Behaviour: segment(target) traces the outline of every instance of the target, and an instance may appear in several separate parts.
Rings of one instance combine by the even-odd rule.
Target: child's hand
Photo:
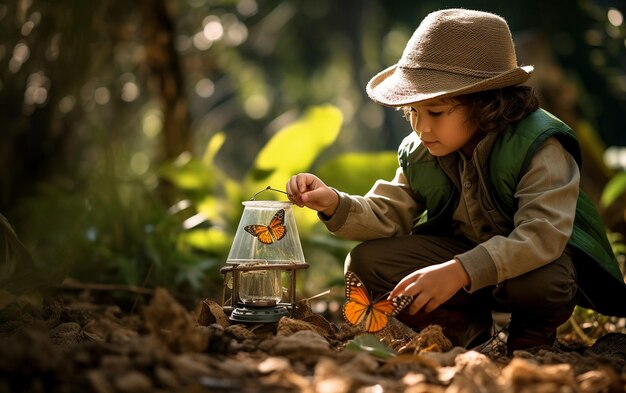
[[[321,181],[317,176],[307,173],[301,173],[291,177],[286,186],[286,191],[289,195],[289,198],[292,202],[301,207],[305,206],[322,213],[329,217],[334,214],[339,203],[339,197],[337,193]]]
[[[471,283],[468,275],[461,263],[455,260],[452,260],[444,263],[430,266],[416,271],[403,278],[389,294],[389,299],[401,295],[410,295],[414,297],[413,301],[409,309],[410,314],[416,314],[421,308],[428,312],[432,311],[452,297],[458,291]]]

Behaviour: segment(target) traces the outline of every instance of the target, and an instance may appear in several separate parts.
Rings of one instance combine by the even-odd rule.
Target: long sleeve
[[[360,241],[409,234],[414,224],[416,218],[425,208],[414,195],[406,178],[399,167],[392,181],[378,180],[365,196],[355,196],[339,192],[340,202],[336,212],[331,218],[319,216],[330,231],[337,235],[346,239]]]
[[[518,208],[514,216],[514,230],[507,236],[494,236],[480,244],[475,248],[456,257],[463,265],[470,276],[471,284],[468,290],[472,292],[488,285],[494,285],[542,266],[558,258],[562,253],[572,233],[578,195],[580,178],[579,169],[574,158],[552,137],[540,147],[531,161],[527,171],[521,178],[516,189],[515,196],[518,200]]]

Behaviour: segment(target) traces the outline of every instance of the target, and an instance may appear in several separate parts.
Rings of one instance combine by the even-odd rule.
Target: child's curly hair
[[[509,126],[518,122],[539,108],[539,100],[531,87],[527,86],[514,86],[500,89],[491,90],[455,97],[460,104],[466,106],[468,110],[468,119],[471,127],[483,133],[496,132],[504,132]]]
[[[482,133],[497,132],[503,132],[511,125],[521,120],[539,108],[539,100],[531,87],[527,86],[513,86],[500,89],[489,90],[450,98],[449,100],[457,105],[462,105],[467,107],[468,113],[468,120],[472,129],[475,129]],[[404,113],[404,117],[408,120],[410,119],[410,106],[401,107]]]

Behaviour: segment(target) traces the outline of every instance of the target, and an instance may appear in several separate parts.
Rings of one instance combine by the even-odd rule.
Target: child
[[[350,252],[344,269],[354,271],[373,295],[412,295],[415,299],[397,318],[419,329],[436,322],[455,345],[470,347],[488,339],[493,309],[511,312],[507,349],[510,355],[516,349],[553,345],[557,328],[570,317],[576,303],[610,315],[626,316],[626,287],[595,207],[579,188],[581,152],[575,135],[567,125],[540,108],[531,88],[519,85],[529,78],[534,68],[517,64],[513,41],[505,19],[490,13],[461,9],[446,9],[429,14],[414,33],[398,63],[375,75],[366,86],[369,97],[379,104],[403,109],[413,131],[399,146],[399,167],[392,181],[377,181],[365,197],[349,195],[330,188],[314,175],[305,173],[293,176],[285,187],[294,203],[314,209],[330,231],[344,238],[365,241]]]

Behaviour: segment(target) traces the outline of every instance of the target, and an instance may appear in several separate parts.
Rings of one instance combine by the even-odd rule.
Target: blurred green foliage
[[[373,180],[383,179],[384,180],[390,180],[398,167],[398,159],[396,151],[382,151],[371,153],[362,153],[352,152],[341,155],[320,165],[316,170],[316,174],[329,184],[334,184],[344,192],[356,195],[364,195],[370,189],[373,184]],[[362,179],[366,179],[365,183]]]
[[[626,173],[618,173],[610,179],[603,190],[601,196],[600,203],[602,207],[607,207],[614,203],[618,198],[626,193]]]

